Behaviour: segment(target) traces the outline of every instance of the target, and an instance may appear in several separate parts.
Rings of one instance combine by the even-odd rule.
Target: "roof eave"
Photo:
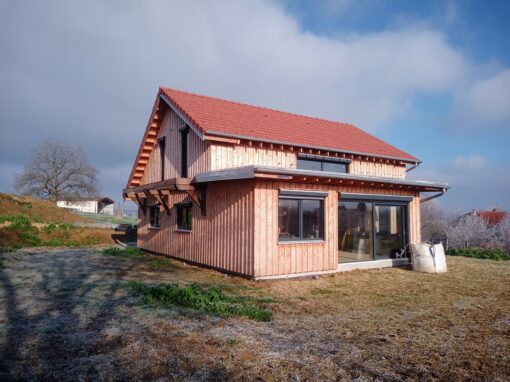
[[[293,180],[293,176],[304,177],[312,177],[320,179],[333,179],[380,184],[386,184],[419,188],[423,192],[447,191],[450,187],[448,183],[409,180],[397,178],[391,178],[373,177],[361,175],[344,173],[322,172],[306,170],[291,169],[263,166],[243,166],[245,167],[234,168],[198,174],[194,177],[192,183],[197,184],[213,182],[260,178],[265,174],[281,176],[280,180]]]

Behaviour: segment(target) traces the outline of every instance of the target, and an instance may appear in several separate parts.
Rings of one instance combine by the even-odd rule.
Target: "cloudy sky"
[[[45,138],[55,138],[82,145],[90,161],[101,170],[100,185],[102,193],[118,200],[125,185],[159,85],[315,116],[353,123],[422,159],[424,163],[411,175],[415,178],[449,182],[453,188],[439,203],[451,212],[496,207],[510,209],[510,160],[508,154],[510,139],[510,7],[509,1],[426,1],[420,2],[379,0],[269,1],[28,1],[0,0],[0,191],[12,192],[13,175],[22,169],[32,147]]]

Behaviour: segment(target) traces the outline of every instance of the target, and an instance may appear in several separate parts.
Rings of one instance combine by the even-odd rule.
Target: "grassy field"
[[[0,193],[0,250],[14,249],[26,247],[46,246],[50,247],[96,245],[121,243],[126,240],[124,233],[114,231],[105,227],[114,226],[125,221],[118,218],[118,223],[114,223],[116,217],[108,217],[103,223],[99,224],[88,216],[75,214],[57,207],[53,202],[14,195]],[[107,220],[111,224],[105,224]]]
[[[32,221],[36,223],[46,222],[61,223],[68,223],[72,224],[81,223],[83,224],[92,222],[87,217],[79,216],[56,206],[55,203],[45,200],[36,199],[29,197],[0,193],[0,215],[22,215],[26,216]]]
[[[137,224],[137,217],[128,217],[126,216],[122,217],[109,215],[95,214],[91,213],[77,212],[76,215],[81,217],[96,224],[108,226],[113,227],[119,224]]]
[[[216,272],[185,265],[176,261],[144,254],[106,255],[94,250],[75,249],[60,251],[21,251],[1,255],[0,282],[0,380],[226,380],[383,380],[392,381],[415,380],[483,380],[506,381],[510,379],[510,263],[448,256],[449,273],[435,275],[415,273],[401,268],[351,272],[322,278],[272,282],[259,282],[227,277]],[[193,283],[203,288],[216,287],[235,301],[265,301],[265,307],[274,314],[269,322],[232,315],[225,316],[180,305],[144,306],[128,287],[135,282],[147,285],[178,285],[183,288]]]

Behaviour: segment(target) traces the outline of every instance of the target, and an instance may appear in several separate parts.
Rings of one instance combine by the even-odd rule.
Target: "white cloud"
[[[510,194],[508,190],[510,186],[510,179],[507,175],[510,171],[510,166],[506,163],[491,162],[479,154],[474,154],[457,158],[432,166],[425,164],[408,174],[410,179],[425,179],[448,183],[452,188],[438,200],[439,204],[450,212],[461,213],[475,209],[490,209],[497,205],[504,210],[510,210]]]
[[[474,154],[467,157],[458,157],[453,160],[453,166],[459,170],[463,170],[463,171],[467,169],[468,171],[479,170],[487,165],[487,160],[479,154]]]
[[[452,122],[459,127],[473,127],[480,128],[503,127],[510,128],[510,69],[503,69],[493,74],[474,81],[464,91],[459,93],[455,100],[452,111]]]

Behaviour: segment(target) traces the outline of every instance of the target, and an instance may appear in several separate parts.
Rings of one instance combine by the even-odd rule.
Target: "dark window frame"
[[[160,206],[157,204],[153,204],[148,206],[149,212],[149,227],[152,228],[158,229],[161,227],[160,214]]]
[[[189,131],[189,127],[187,126],[180,130],[181,136],[181,177],[183,178],[187,178],[188,176],[188,151]]]
[[[176,223],[178,231],[182,231],[191,232],[193,224],[192,225],[193,216],[192,203],[177,203],[174,205],[176,208]],[[182,212],[183,208],[185,211],[185,217],[189,217],[189,221],[182,221]]]
[[[163,137],[158,139],[159,148],[160,152],[160,175],[161,181],[165,180],[165,161],[166,141],[165,137]]]
[[[312,162],[320,164],[320,170],[316,171],[332,172],[339,173],[350,173],[350,165],[352,161],[348,159],[340,158],[335,158],[323,156],[318,156],[306,154],[298,154],[296,166],[297,169],[301,169],[306,170],[300,166],[300,163],[307,162]],[[344,172],[336,171],[328,171],[324,169],[324,164],[339,164],[344,166],[345,170]]]
[[[372,208],[371,219],[372,217],[372,259],[373,261],[377,260],[377,249],[375,243],[375,239],[377,234],[375,220],[376,222],[376,206],[394,206],[403,207],[402,222],[403,238],[405,247],[409,246],[409,234],[410,212],[409,204],[412,200],[413,197],[392,195],[360,194],[340,193],[339,197],[338,206],[343,202],[362,202],[371,204]]]
[[[325,210],[325,196],[321,195],[320,196],[316,193],[310,192],[310,196],[305,193],[307,192],[294,193],[291,191],[286,192],[282,191],[279,195],[278,210],[280,207],[280,200],[294,200],[298,202],[298,217],[299,237],[292,238],[282,237],[279,234],[278,243],[301,242],[322,242],[326,241],[326,234],[325,230],[326,226],[325,221],[326,217]],[[322,215],[320,232],[322,232],[322,237],[316,238],[305,238],[304,234],[303,211],[302,202],[302,201],[306,200],[320,201],[321,216]],[[278,228],[280,223],[280,219],[278,219]]]

